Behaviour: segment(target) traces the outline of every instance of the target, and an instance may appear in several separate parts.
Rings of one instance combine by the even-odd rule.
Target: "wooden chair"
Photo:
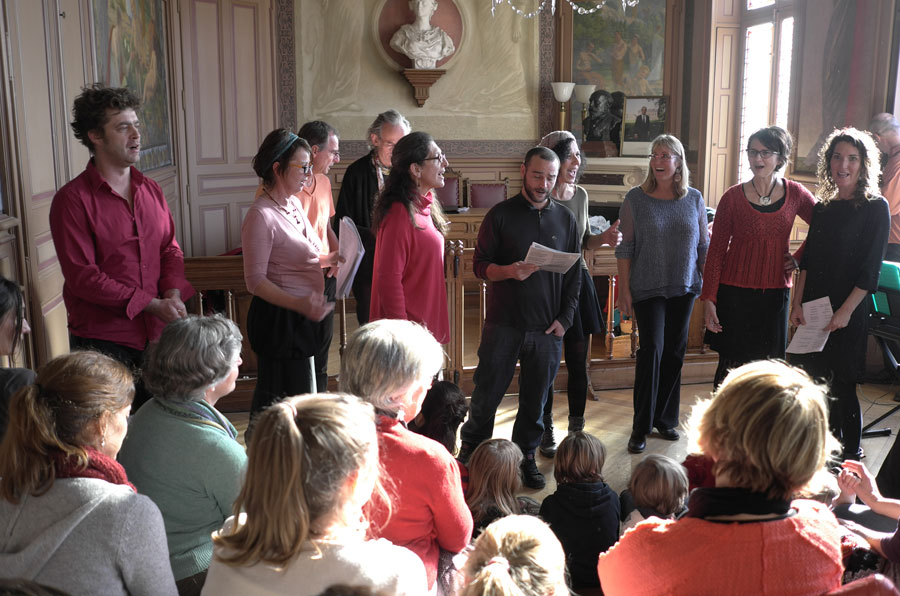
[[[448,168],[444,174],[444,187],[435,189],[436,198],[438,199],[445,212],[455,212],[463,205],[462,188],[460,175]]]
[[[468,200],[468,206],[471,208],[489,208],[507,199],[508,195],[509,178],[506,178],[501,181],[495,182],[489,182],[466,180],[466,192]]]

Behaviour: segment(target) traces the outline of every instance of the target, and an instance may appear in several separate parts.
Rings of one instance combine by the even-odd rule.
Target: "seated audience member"
[[[480,444],[473,453],[468,463],[469,483],[466,494],[466,501],[474,521],[474,535],[478,535],[484,528],[500,517],[517,514],[537,514],[538,507],[535,501],[527,497],[517,497],[517,493],[522,487],[520,470],[523,454],[517,445],[506,439],[491,439]]]
[[[217,596],[256,594],[317,595],[336,583],[365,586],[393,595],[417,595],[426,594],[424,567],[416,555],[385,540],[366,541],[363,508],[374,492],[379,492],[378,443],[372,407],[352,396],[321,394],[287,398],[261,412],[248,448],[249,461],[244,485],[222,530],[213,535],[215,552],[202,593]]]
[[[554,475],[557,483],[557,491],[544,499],[540,509],[540,517],[546,521],[559,539],[564,549],[573,588],[599,587],[596,564],[599,554],[606,551],[618,540],[619,530],[620,502],[618,496],[603,480],[602,471],[606,456],[606,448],[597,437],[582,431],[574,431],[559,444],[555,457]]]
[[[235,427],[214,407],[217,401],[234,390],[240,364],[241,334],[233,322],[219,315],[212,317],[191,316],[174,321],[165,327],[158,343],[151,346],[145,357],[143,375],[145,384],[154,397],[132,417],[119,460],[140,492],[150,497],[160,509],[165,524],[171,564],[180,594],[199,594],[212,556],[211,533],[222,527],[238,494],[247,459],[244,449],[238,442]]]
[[[10,402],[9,428],[0,446],[0,577],[25,579],[75,595],[177,594],[168,556],[163,521],[157,506],[146,496],[138,495],[115,459],[127,429],[129,412],[134,395],[134,381],[128,367],[111,358],[93,351],[77,352],[55,358],[40,369],[36,383],[19,391]]]
[[[18,285],[12,281],[0,276],[0,356],[14,356],[25,333],[30,333],[30,326],[25,318],[24,298]],[[8,404],[13,394],[19,389],[34,382],[35,374],[32,370],[25,368],[0,368],[0,440],[3,436],[7,425]]]
[[[646,520],[627,532],[616,545],[599,557],[598,572],[604,595],[777,593],[784,596],[818,594],[840,587],[842,571],[839,527],[833,515],[822,504],[804,500],[790,500],[793,493],[805,485],[825,464],[829,454],[839,446],[829,433],[826,388],[815,383],[804,372],[775,361],[758,361],[731,370],[712,398],[695,406],[692,434],[700,451],[715,460],[716,487],[696,489],[691,495],[687,513],[678,520]]]
[[[706,455],[696,454],[688,454],[685,458],[681,465],[686,470],[688,479],[688,494],[697,488],[711,488],[715,486],[715,479],[713,471],[713,460]]]
[[[425,328],[410,321],[384,319],[362,326],[350,336],[343,355],[340,382],[341,390],[359,396],[374,405],[377,415],[382,471],[392,485],[392,516],[383,503],[373,504],[371,533],[414,551],[425,563],[429,590],[434,590],[439,573],[440,550],[458,553],[469,543],[472,531],[472,518],[462,493],[459,470],[453,458],[441,444],[408,430],[404,424],[416,416],[434,375],[439,372],[443,363],[443,353],[439,344]]]
[[[426,394],[420,411],[413,420],[409,422],[408,427],[412,431],[430,438],[444,445],[453,456],[458,452],[457,437],[458,428],[465,418],[468,406],[465,396],[457,385],[449,381],[435,381]]]
[[[463,569],[465,585],[459,596],[566,596],[570,593],[566,585],[566,564],[564,552],[557,538],[546,523],[533,516],[510,515],[497,520],[487,527],[476,541]]]
[[[887,560],[877,570],[888,576],[896,583],[900,578],[900,532],[897,528],[897,521],[900,517],[900,500],[887,498],[880,493],[874,477],[863,463],[847,459],[844,463],[838,479],[841,494],[835,504],[853,504],[858,497],[870,510],[848,514],[839,513],[839,517],[845,517],[855,520],[843,519],[842,524],[867,541],[872,549]]]
[[[628,501],[628,511],[623,507],[623,531],[633,527],[642,521],[651,517],[666,519],[674,519],[684,508],[685,500],[688,494],[688,478],[685,468],[672,458],[658,454],[650,454],[640,461],[634,468],[629,484],[627,499],[625,494],[622,495],[623,502]]]

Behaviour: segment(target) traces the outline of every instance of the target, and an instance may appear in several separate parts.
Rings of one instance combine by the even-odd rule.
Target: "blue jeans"
[[[522,331],[513,327],[485,324],[478,352],[479,362],[474,375],[475,386],[471,399],[468,419],[461,429],[461,440],[474,446],[492,437],[496,411],[514,375],[516,362],[520,361],[519,388],[519,404],[511,438],[526,454],[534,452],[539,444],[543,431],[542,412],[548,389],[555,379],[560,363],[562,347],[562,338],[539,331]]]

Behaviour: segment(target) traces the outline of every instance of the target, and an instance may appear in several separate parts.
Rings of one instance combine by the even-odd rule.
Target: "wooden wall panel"
[[[225,160],[224,117],[224,92],[221,59],[222,55],[221,40],[220,7],[216,1],[198,0],[192,3],[192,10],[194,17],[191,23],[193,28],[191,37],[194,57],[193,79],[195,95],[193,124],[199,164],[221,163]]]

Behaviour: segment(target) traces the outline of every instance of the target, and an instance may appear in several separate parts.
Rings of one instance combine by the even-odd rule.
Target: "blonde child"
[[[506,439],[491,439],[480,444],[472,454],[468,464],[469,476],[469,484],[466,498],[474,523],[473,536],[477,536],[481,531],[496,519],[509,515],[525,513],[536,513],[538,504],[528,497],[517,497],[517,493],[521,488],[520,466],[524,455],[517,445]]]
[[[623,532],[651,516],[670,520],[683,510],[688,491],[688,480],[685,468],[675,460],[664,455],[652,454],[647,456],[634,468],[629,485],[629,491],[634,504],[634,509],[627,513],[623,522]]]
[[[557,492],[545,498],[540,509],[540,515],[549,525],[561,542],[565,552],[573,588],[598,587],[597,562],[599,554],[605,551],[617,541],[619,533],[620,502],[618,496],[604,481],[601,473],[606,457],[606,449],[598,438],[582,431],[576,431],[565,438],[560,444],[556,453],[554,473],[557,484]]]

